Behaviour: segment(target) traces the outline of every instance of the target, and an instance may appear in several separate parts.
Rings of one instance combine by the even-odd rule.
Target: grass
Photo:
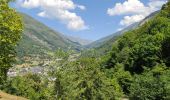
[[[21,97],[16,96],[5,93],[1,91],[0,92],[0,100],[28,100],[28,99]]]

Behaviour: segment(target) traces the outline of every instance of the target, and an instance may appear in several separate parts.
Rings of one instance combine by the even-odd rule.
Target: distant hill
[[[114,41],[115,40],[117,36],[119,36],[123,33],[129,30],[136,28],[138,25],[138,23],[135,23],[131,25],[122,30],[117,32],[105,37],[93,42],[85,47],[90,48],[96,48],[101,46],[105,44],[109,41]]]
[[[141,26],[146,22],[150,20],[152,18],[161,11],[159,10],[157,11],[156,11],[152,13],[141,21],[140,23],[139,21],[139,26]]]
[[[102,53],[104,53],[110,51],[112,49],[112,45],[118,38],[118,37],[122,36],[122,34],[130,30],[136,29],[137,28],[143,24],[157,14],[159,11],[157,11],[153,13],[148,16],[140,22],[135,23],[129,26],[124,29],[113,34],[103,38],[91,43],[92,44],[86,45],[87,48],[92,49],[92,48],[97,50],[97,52]]]
[[[85,45],[87,45],[93,42],[91,40],[83,39],[79,37],[71,36],[64,36],[69,39],[70,39],[70,40],[78,43],[84,46]]]
[[[81,44],[80,44],[77,42],[72,41],[69,39],[63,36],[64,35],[51,29],[40,22],[25,14],[21,13],[21,14],[23,18],[24,24],[24,28],[23,37],[19,44],[17,48],[17,51],[20,56],[34,54],[40,54],[44,53],[48,51],[53,51],[59,48],[63,49],[64,50],[72,49],[75,50],[79,50],[81,48]]]

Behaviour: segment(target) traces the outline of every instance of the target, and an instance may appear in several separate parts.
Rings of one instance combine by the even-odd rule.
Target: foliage
[[[152,68],[158,63],[164,62],[168,67],[169,61],[169,56],[168,54],[170,50],[169,46],[170,28],[170,19],[165,16],[161,16],[163,15],[161,13],[157,14],[157,15],[137,29],[132,31],[127,32],[119,39],[118,39],[117,43],[114,44],[110,59],[108,60],[107,65],[106,67],[109,68],[113,67],[117,64],[115,63],[122,63],[125,67],[125,69],[129,71],[133,74],[135,73],[139,74],[143,72],[145,68],[145,67],[153,69]],[[161,11],[162,12],[165,10]]]
[[[21,36],[22,28],[22,24],[21,20],[20,15],[16,13],[16,11],[8,6],[9,0],[1,0],[0,3],[0,84],[2,84],[2,82],[6,80],[7,75],[6,75],[9,68],[12,67],[12,63],[14,60],[16,52],[15,53],[15,48],[18,41],[20,40]]]
[[[129,96],[133,100],[160,100],[169,99],[169,94],[170,90],[169,85],[169,74],[167,74],[169,71],[169,55],[170,47],[169,49],[170,25],[170,20],[168,14],[169,3],[163,7],[159,14],[155,16],[150,20],[146,22],[138,28],[134,30],[125,33],[122,37],[118,38],[116,42],[114,42],[112,50],[110,53],[103,57],[98,56],[97,50],[90,50],[86,52],[82,52],[82,56],[74,61],[69,61],[68,59],[64,59],[63,63],[56,62],[56,66],[55,75],[56,78],[54,88],[55,89],[54,93],[56,99],[81,99],[94,100],[98,99],[100,100],[115,99],[119,99],[125,95]],[[65,58],[69,58],[70,53],[69,55],[61,50],[56,51],[56,56]]]
[[[149,73],[135,77],[134,83],[132,85],[130,89],[131,94],[130,95],[131,99],[134,100],[161,100],[163,99],[165,94],[164,93],[165,89],[164,91],[164,86],[163,82],[162,82],[157,78],[153,77],[153,75]]]
[[[77,61],[73,62],[71,62],[63,68],[62,68],[58,71],[57,72],[57,78],[55,87],[57,96],[57,98],[64,99],[70,99],[68,98],[77,99],[83,99],[92,100],[101,99],[99,100],[108,99],[118,99],[118,97],[120,97],[122,93],[120,87],[117,82],[116,79],[110,79],[106,77],[104,73],[100,70],[100,67],[97,61],[93,58],[82,58]]]
[[[60,59],[68,59],[69,55],[73,53],[74,52],[70,51],[65,52],[64,50],[60,49],[56,50],[56,51],[54,55],[56,57]]]
[[[53,100],[54,96],[52,93],[53,93],[53,88],[52,90],[49,86],[49,84],[47,79],[42,80],[40,76],[32,74],[28,74],[23,77],[19,76],[18,76],[7,81],[5,85],[3,90],[11,94],[12,94],[25,97],[30,99],[33,100],[43,100],[41,99],[49,100]]]
[[[115,76],[125,94],[130,96],[130,99],[135,100],[168,100],[169,98],[169,90],[170,92],[169,83],[169,73],[168,75],[170,64],[169,60],[170,56],[169,54],[170,48],[170,19],[169,15],[170,2],[169,2],[163,6],[161,11],[156,15],[148,21],[147,21],[138,28],[134,30],[127,32],[114,43],[113,46],[110,56],[105,56],[109,58],[108,59],[104,64],[105,64],[104,70],[106,70],[107,75],[112,77]]]
[[[130,98],[133,100],[168,100],[170,99],[169,94],[170,96],[170,90],[169,85],[170,81],[169,77],[169,72],[170,70],[168,70],[161,67],[163,66],[160,66],[156,68],[155,67],[154,71],[152,71],[146,72],[141,75],[137,75],[133,78],[135,78],[133,83],[130,89]],[[155,75],[155,70],[157,70],[156,73]],[[161,72],[160,69],[160,68],[162,68]],[[158,73],[159,71],[159,75]]]

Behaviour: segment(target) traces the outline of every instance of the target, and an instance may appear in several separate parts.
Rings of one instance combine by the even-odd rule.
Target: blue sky
[[[138,22],[151,13],[157,10],[159,10],[163,3],[165,3],[165,0],[19,0],[11,5],[19,11],[27,14],[38,20],[46,25],[59,32],[67,35],[79,37],[84,38],[82,39],[96,40],[114,33],[117,31],[122,29],[135,22]]]

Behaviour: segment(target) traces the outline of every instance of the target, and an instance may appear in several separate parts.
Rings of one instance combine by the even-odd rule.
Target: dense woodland
[[[60,49],[55,52],[51,57],[52,63],[48,66],[50,70],[49,71],[46,76],[41,75],[37,74],[27,74],[23,76],[19,76],[11,78],[7,78],[7,73],[8,69],[14,65],[15,61],[16,54],[15,49],[19,40],[21,39],[21,34],[23,30],[22,19],[20,15],[16,11],[12,9],[8,6],[9,1],[1,0],[0,3],[0,89],[8,93],[27,98],[33,100],[121,100],[125,98],[132,100],[170,100],[170,32],[170,1],[165,4],[162,8],[159,13],[149,20],[142,25],[133,30],[126,32],[121,36],[116,39],[113,43],[112,50],[104,54],[99,54],[96,49],[85,51],[83,51],[81,55],[70,61],[70,55],[76,52],[71,51],[66,52]],[[63,60],[56,61],[57,58],[61,58]]]

